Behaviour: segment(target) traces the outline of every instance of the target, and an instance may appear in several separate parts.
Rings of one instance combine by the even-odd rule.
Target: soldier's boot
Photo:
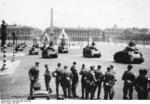
[[[133,99],[133,88],[130,88],[129,91],[129,98],[130,100]]]
[[[68,88],[68,98],[72,98],[71,95],[71,90],[72,89]]]
[[[58,85],[57,87],[56,85],[56,93],[57,99],[59,96]]]
[[[63,89],[64,97],[67,98],[67,92],[65,87],[63,87]]]
[[[95,95],[94,91],[91,91],[91,95],[90,99],[94,99],[94,93]]]
[[[97,99],[102,99],[100,98],[101,90],[101,86],[99,86],[98,89]]]
[[[124,85],[123,90],[123,97],[124,101],[126,99],[128,99],[127,94],[127,90],[128,90]]]
[[[82,87],[82,94],[81,98],[84,99],[84,95],[85,91],[84,93],[84,87]]]
[[[110,93],[110,96],[109,96],[111,100],[113,99],[115,92],[113,89]]]
[[[104,87],[104,100],[107,100],[108,98],[109,89]]]

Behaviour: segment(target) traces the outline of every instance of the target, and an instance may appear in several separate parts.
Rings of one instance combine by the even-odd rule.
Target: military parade
[[[68,28],[64,26],[60,27],[55,27],[53,19],[53,8],[51,8],[50,16],[50,26],[44,29],[43,31],[37,28],[26,26],[14,24],[9,23],[9,19],[2,19],[1,23],[0,32],[0,40],[1,38],[0,47],[0,99],[25,99],[29,101],[32,100],[41,99],[54,100],[52,99],[61,100],[129,100],[150,100],[150,65],[149,67],[150,59],[150,53],[149,42],[150,40],[149,29],[144,35],[145,27],[143,31],[139,29],[142,34],[136,32],[138,31],[134,28],[131,28],[136,31],[132,32],[131,29],[125,29],[123,30],[123,34],[119,33],[121,29],[119,30],[116,25],[112,29],[84,28],[80,27],[76,28]],[[113,34],[113,30],[115,31]]]

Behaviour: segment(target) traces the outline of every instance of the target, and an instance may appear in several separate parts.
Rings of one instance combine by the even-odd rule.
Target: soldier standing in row
[[[45,80],[45,85],[47,92],[48,90],[50,94],[52,91],[49,85],[51,78],[51,73],[50,72],[47,64],[45,64],[45,68],[46,68],[44,76]]]
[[[115,81],[116,81],[114,73],[112,72],[110,67],[107,67],[107,72],[105,72],[104,79],[104,98],[105,100],[108,99],[108,95],[110,99],[113,99],[115,93],[114,89]]]
[[[79,74],[82,76],[81,79],[81,88],[82,94],[81,98],[84,99],[86,90],[86,82],[88,70],[85,68],[85,64],[82,64],[82,66],[81,70]]]
[[[137,92],[138,99],[148,99],[148,92],[150,88],[150,79],[146,76],[147,74],[147,70],[145,69],[140,69],[139,72],[139,76],[135,79],[135,83],[133,84],[135,84],[135,88]],[[149,89],[148,87],[149,84]]]
[[[72,76],[72,72],[66,68],[69,68],[66,66],[64,66],[63,75],[61,76],[63,76],[62,80],[63,86],[64,97],[67,98],[65,97],[71,98],[71,84]]]
[[[125,71],[122,77],[123,82],[124,80],[123,94],[123,99],[133,99],[133,89],[134,85],[135,75],[134,75],[132,71],[131,73],[131,69],[133,68],[133,66],[129,64],[127,68],[127,71]],[[126,95],[129,94],[128,96]]]
[[[34,66],[30,69],[28,73],[30,80],[30,98],[32,96],[33,92],[34,85],[37,80],[38,80],[39,74],[39,62],[35,62],[35,66]]]
[[[90,66],[90,70],[87,75],[86,86],[86,99],[88,99],[89,98],[89,94],[90,94],[90,99],[93,99],[94,98],[95,90],[95,84],[96,80],[95,75],[94,66]]]
[[[58,99],[59,97],[59,86],[61,85],[62,87],[62,72],[61,63],[58,63],[57,66],[58,66],[54,72],[52,73],[53,77],[57,77],[55,78],[56,88],[56,94]]]
[[[96,87],[95,91],[98,87],[98,90],[97,99],[100,99],[101,87],[104,77],[104,76],[101,70],[100,71],[101,67],[99,64],[97,67],[97,70],[95,70],[95,77],[97,81],[96,83]]]
[[[74,62],[73,61],[73,65],[70,70],[71,70],[71,71],[73,75],[72,80],[72,84],[71,88],[73,97],[78,97],[76,93],[76,89],[79,81],[79,78],[76,65],[78,63]]]

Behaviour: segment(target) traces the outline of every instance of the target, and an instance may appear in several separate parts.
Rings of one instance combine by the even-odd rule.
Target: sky
[[[114,26],[115,23],[120,28],[132,27],[145,28],[150,28],[150,0],[0,0],[0,20],[4,20],[9,24],[15,24],[31,26],[33,27],[37,27],[43,30],[46,28],[50,26],[50,11],[52,7],[53,9],[54,26],[65,27],[92,27],[104,29],[105,28],[110,28]]]

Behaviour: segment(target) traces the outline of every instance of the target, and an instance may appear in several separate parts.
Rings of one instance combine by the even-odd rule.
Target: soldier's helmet
[[[61,66],[61,63],[56,64],[59,66]]]
[[[101,65],[98,65],[97,68],[100,69],[101,69]]]
[[[139,72],[140,75],[146,75],[147,73],[147,69],[140,69]]]
[[[129,47],[132,47],[136,45],[134,41],[131,40],[128,44]]]
[[[95,66],[93,65],[89,67],[91,68],[89,69],[94,70]]]
[[[2,23],[5,23],[4,19],[3,21],[2,19]]]
[[[130,63],[127,68],[129,69],[129,70],[133,68],[133,67]]]
[[[39,65],[39,62],[35,62],[35,65]]]
[[[107,71],[110,71],[112,69],[109,67],[107,67]]]
[[[95,46],[95,42],[93,40],[92,45],[93,46]]]
[[[78,64],[74,61],[73,64],[74,65]]]
[[[85,68],[85,64],[82,64],[82,68]]]
[[[48,66],[48,64],[45,64],[46,69]]]

